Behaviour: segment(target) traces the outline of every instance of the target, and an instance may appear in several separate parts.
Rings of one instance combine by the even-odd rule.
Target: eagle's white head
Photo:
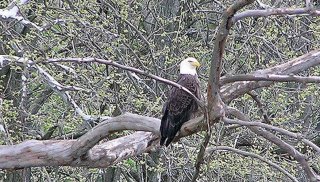
[[[187,58],[180,63],[180,74],[187,74],[196,75],[197,73],[196,68],[200,66],[200,64],[196,59],[192,57],[189,57]]]

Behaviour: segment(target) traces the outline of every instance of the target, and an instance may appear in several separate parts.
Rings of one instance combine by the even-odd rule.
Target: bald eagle
[[[164,145],[168,146],[174,138],[177,133],[180,129],[183,124],[190,119],[192,113],[198,109],[198,106],[194,98],[189,94],[181,89],[177,88],[178,87],[173,87],[170,92],[167,102],[163,105],[163,116],[161,120],[161,124],[160,128],[161,136],[160,145]],[[200,66],[200,64],[195,58],[189,57],[181,62],[180,67],[180,74],[177,83],[185,87],[198,98],[200,99],[200,85],[197,74],[196,68]]]

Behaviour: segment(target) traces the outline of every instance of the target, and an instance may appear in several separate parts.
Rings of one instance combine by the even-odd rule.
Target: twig
[[[271,122],[268,116],[266,111],[264,110],[263,105],[261,101],[258,96],[258,95],[255,91],[252,91],[248,92],[248,96],[249,94],[255,102],[256,102],[259,109],[262,114],[262,115],[264,119],[265,123],[270,124],[271,124]]]

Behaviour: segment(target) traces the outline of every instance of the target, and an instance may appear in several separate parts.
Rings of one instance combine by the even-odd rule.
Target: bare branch
[[[200,150],[199,150],[195,164],[195,171],[193,176],[191,180],[193,182],[195,182],[199,175],[200,171],[201,164],[203,163],[206,149],[210,141],[211,135],[212,134],[212,130],[210,126],[210,121],[207,119],[206,118],[207,122],[207,132],[201,145],[200,146]],[[220,120],[220,118],[217,119]],[[205,117],[207,118],[209,117]]]
[[[239,0],[234,3],[227,9],[223,12],[221,21],[216,37],[213,51],[212,55],[213,55],[210,66],[209,78],[207,90],[207,97],[209,117],[210,123],[213,123],[217,116],[223,116],[225,111],[223,110],[224,106],[220,94],[220,78],[222,67],[222,59],[224,52],[226,40],[232,25],[230,20],[234,15],[237,11],[250,4],[254,2],[254,0]]]
[[[205,110],[205,116],[208,125],[207,128],[208,130],[202,145],[200,146],[200,150],[197,156],[197,160],[195,166],[196,169],[192,179],[192,181],[196,181],[196,180],[199,175],[200,167],[204,157],[205,151],[210,139],[211,135],[211,130],[210,125],[214,123],[219,122],[220,118],[224,116],[225,113],[224,106],[225,105],[222,100],[220,94],[220,84],[219,86],[221,72],[222,68],[222,59],[224,52],[226,40],[228,35],[231,28],[230,19],[237,11],[250,4],[254,2],[254,0],[239,0],[234,3],[227,9],[223,12],[222,16],[222,20],[219,26],[218,32],[215,41],[213,52],[213,56],[211,61],[210,68],[209,79],[207,89],[207,98],[208,106]]]
[[[255,91],[252,91],[248,92],[248,93],[257,104],[258,107],[260,111],[261,112],[264,119],[264,122],[270,124],[271,124],[271,122],[267,114],[267,113],[263,107],[263,105],[261,101],[258,96],[258,95]]]
[[[310,52],[285,63],[269,68],[253,72],[252,74],[258,74],[262,75],[267,74],[278,74],[282,75],[295,74],[306,70],[312,67],[316,66],[320,64],[320,51],[319,49]],[[226,85],[223,86],[221,90],[223,100],[227,103],[236,98],[248,92],[257,88],[269,86],[275,82],[269,81],[241,81],[243,82],[238,82]]]
[[[285,82],[291,82],[310,83],[320,83],[320,77],[318,76],[310,76],[306,77],[300,76],[291,75],[287,75],[267,74],[262,74],[256,73],[258,74],[244,74],[231,76],[227,76],[222,79],[221,80],[221,85],[223,85],[229,83],[240,81],[266,81]]]
[[[307,145],[308,145],[313,148],[316,152],[320,153],[320,148],[308,139],[305,139],[303,135],[299,133],[294,133],[284,129],[257,121],[255,122],[251,122],[239,120],[229,119],[225,117],[223,120],[226,124],[236,124],[244,126],[256,126],[275,131],[280,133],[281,134],[289,136],[297,139],[300,140]]]
[[[295,159],[301,166],[306,173],[310,181],[318,181],[320,180],[320,176],[316,174],[312,168],[310,167],[306,157],[292,146],[289,144],[285,142],[275,135],[263,129],[263,127],[267,128],[268,129],[273,129],[280,132],[284,133],[293,137],[297,137],[296,134],[290,132],[281,128],[278,128],[264,123],[258,122],[252,122],[237,120],[232,120],[227,118],[223,118],[223,121],[228,123],[230,124],[234,124],[247,125],[248,128],[253,132],[259,135],[268,140],[279,147],[284,150],[293,157],[295,158]],[[245,115],[239,111],[235,110],[233,110],[234,114],[235,114],[245,119]],[[316,151],[320,150],[317,146],[311,142],[307,142],[310,146],[314,147],[316,146]],[[256,126],[264,126],[260,128]],[[250,124],[253,123],[255,124]]]
[[[159,81],[166,84],[179,88],[191,95],[196,101],[199,105],[199,106],[203,108],[204,107],[204,103],[202,102],[186,88],[174,82],[163,78],[152,74],[142,70],[132,67],[123,65],[118,63],[111,60],[107,60],[95,58],[58,58],[56,59],[48,59],[45,63],[67,62],[71,62],[79,64],[86,63],[97,63],[101,64],[110,65],[119,68],[146,76]]]
[[[138,115],[134,114],[127,113],[113,118],[108,119],[94,127],[94,128],[78,139],[76,143],[72,145],[72,150],[71,154],[74,158],[78,158],[82,156],[102,139],[109,135],[112,131],[132,130],[139,131],[147,131],[152,132],[159,135],[160,121],[159,119],[143,116]]]
[[[308,177],[310,181],[315,182],[320,180],[320,176],[316,174],[312,168],[310,167],[306,157],[292,146],[289,144],[285,142],[278,137],[271,133],[263,129],[259,128],[255,126],[250,126],[249,129],[255,133],[259,135],[268,140],[279,147],[284,150],[293,157],[295,158],[295,159],[300,165],[305,172]]]
[[[236,14],[232,19],[232,23],[234,23],[242,19],[249,17],[265,17],[273,15],[305,15],[320,16],[320,10],[315,9],[308,7],[306,8],[298,8],[294,9],[290,8],[277,8],[273,9],[257,10],[247,10],[243,12]]]
[[[278,170],[283,173],[287,176],[293,181],[298,182],[297,178],[296,178],[283,168],[275,163],[269,160],[267,160],[263,157],[259,155],[245,151],[244,151],[234,148],[226,146],[218,146],[214,147],[211,147],[206,150],[206,157],[209,158],[211,154],[212,156],[214,152],[219,151],[229,151],[242,155],[246,157],[250,157],[258,159],[266,163],[272,167]]]
[[[65,165],[72,166],[102,167],[106,167],[121,161],[130,157],[138,155],[151,149],[159,147],[159,137],[160,119],[127,113],[126,114],[115,118],[107,119],[102,119],[106,120],[92,129],[77,140],[51,140],[39,141],[31,140],[15,145],[0,145],[0,168],[19,168],[37,166],[61,166]],[[191,120],[184,124],[175,140],[176,141],[180,138],[190,135],[205,128],[201,122],[203,118],[199,117]],[[94,145],[100,140],[105,137],[113,131],[128,130],[126,129],[139,130],[142,132],[136,132],[131,135],[121,137],[98,145]],[[154,133],[147,132],[143,132],[141,130],[150,131]],[[15,161],[24,161],[18,163]]]
[[[37,29],[40,31],[41,31],[45,30],[41,27],[19,15],[20,12],[19,7],[18,7],[16,2],[12,2],[14,3],[10,3],[10,5],[5,9],[0,9],[0,20],[2,19],[6,20],[7,19],[14,19],[25,25],[36,28]],[[28,3],[28,1],[27,0],[25,1],[20,1],[19,5],[23,5]]]
[[[153,145],[158,142],[153,134],[149,132],[136,132],[133,134],[118,138],[111,141],[105,142],[95,146],[90,150],[88,151],[87,155],[82,157],[83,158],[76,159],[71,155],[72,151],[72,146],[77,142],[74,140],[44,140],[46,141],[29,140],[16,145],[10,145],[0,146],[0,169],[18,169],[33,166],[70,166],[101,167],[106,167],[119,162],[130,157],[141,154],[143,152],[147,152],[151,150]]]
[[[225,47],[226,39],[231,28],[230,20],[231,16],[232,18],[236,12],[246,6],[254,2],[254,0],[238,0],[231,6],[223,12],[222,17],[221,23],[218,30],[214,47],[213,54],[213,58],[211,62],[210,69],[210,73],[208,87],[208,100],[213,101],[213,97],[211,100],[209,98],[214,96],[218,93],[214,93],[219,90],[219,82],[221,73],[222,65],[222,59],[224,52]],[[215,87],[217,87],[217,90],[215,90]]]
[[[65,89],[69,89],[71,88],[75,89],[78,87],[66,87],[62,85],[58,82],[48,73],[41,67],[37,65],[32,61],[27,59],[14,56],[2,55],[0,55],[0,63],[6,65],[6,64],[10,64],[10,62],[12,62],[20,64],[28,64],[33,69],[37,70],[39,74],[44,80],[48,85],[48,86],[62,97],[66,103],[68,103],[75,109],[76,113],[80,115],[83,119],[84,121],[89,122],[96,120],[96,117],[89,115],[85,114],[82,110],[71,97],[68,91],[65,91]]]

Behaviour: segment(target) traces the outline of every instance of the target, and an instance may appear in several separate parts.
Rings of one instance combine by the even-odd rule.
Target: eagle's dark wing
[[[161,120],[161,128],[160,126],[161,138],[160,145],[163,145],[166,141],[165,145],[168,146],[174,138],[176,134],[180,129],[183,123],[189,120],[193,112],[197,110],[198,107],[196,102],[193,97],[181,89],[173,87],[170,95],[168,100],[164,106],[164,112],[163,116]],[[197,76],[189,75],[180,75],[177,83],[187,88],[188,90],[199,98],[200,98],[200,94],[199,83]]]

